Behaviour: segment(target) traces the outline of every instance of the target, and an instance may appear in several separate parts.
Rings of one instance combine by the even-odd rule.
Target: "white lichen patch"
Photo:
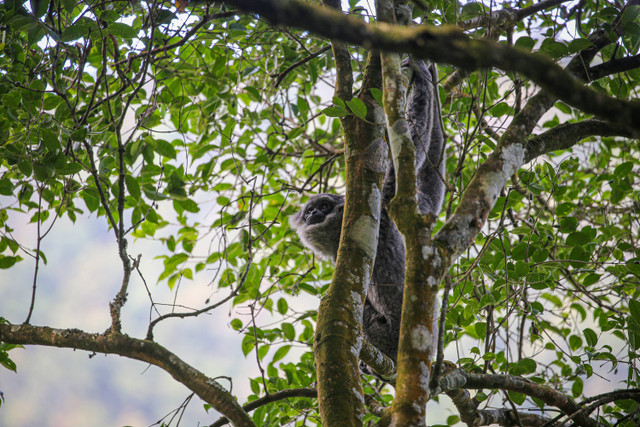
[[[501,156],[503,160],[503,164],[502,169],[505,176],[505,180],[509,179],[523,164],[526,151],[522,144],[512,144],[505,147],[502,151]]]
[[[356,359],[357,358],[359,357],[360,351],[362,349],[362,345],[363,339],[361,335],[357,335],[356,342],[354,346],[352,346],[350,350]]]
[[[361,319],[363,315],[363,308],[362,299],[360,293],[353,291],[351,293],[351,299],[350,304],[354,309],[354,314],[353,314],[357,319]]]
[[[505,184],[508,177],[502,173],[493,172],[489,172],[484,175],[482,188],[491,206],[495,204],[500,193]]]
[[[352,391],[355,397],[364,404],[364,398],[362,393],[358,392],[359,391],[355,388],[352,388]]]
[[[416,349],[420,351],[427,351],[431,343],[431,335],[427,327],[420,325],[414,329],[411,333],[411,341],[412,348]]]
[[[368,200],[369,208],[371,212],[375,214],[374,217],[377,221],[380,215],[381,197],[381,193],[378,187],[374,185],[371,190]]]
[[[372,142],[367,148],[366,156],[364,160],[366,168],[373,170],[379,173],[384,173],[387,168],[387,161],[388,151],[387,146],[383,139],[379,138]]]
[[[430,256],[433,254],[433,247],[430,245],[424,245],[423,247],[422,245],[421,251],[423,259],[425,260]]]
[[[358,218],[350,229],[348,237],[352,240],[362,249],[368,254],[372,256],[374,253],[376,246],[376,234],[377,221],[367,215],[363,215]]]
[[[388,127],[389,136],[389,140],[392,152],[393,164],[397,166],[398,162],[397,157],[402,149],[413,149],[407,121],[402,119],[396,121],[393,125]]]
[[[430,370],[428,366],[425,362],[421,361],[419,364],[419,368],[420,372],[419,377],[420,384],[423,390],[428,390],[429,386],[430,378]]]

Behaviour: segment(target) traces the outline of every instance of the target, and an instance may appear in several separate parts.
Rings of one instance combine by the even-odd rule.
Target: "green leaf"
[[[628,176],[631,172],[633,168],[633,163],[631,162],[624,162],[619,165],[615,168],[614,175],[618,177],[624,177]]]
[[[634,299],[630,299],[629,302],[629,308],[631,316],[639,325],[640,323],[640,301],[638,301]]]
[[[505,102],[500,102],[491,108],[489,111],[490,114],[495,117],[499,117],[509,113],[511,109],[511,107]]]
[[[348,104],[350,110],[358,117],[362,119],[366,117],[367,112],[367,108],[363,101],[356,97],[355,97],[348,101],[347,102],[347,106]]]
[[[597,334],[590,328],[585,328],[583,332],[588,345],[591,347],[595,347],[597,343],[598,339]]]
[[[593,273],[589,273],[582,281],[582,285],[585,286],[589,286],[594,284],[598,282],[601,276],[600,274]]]
[[[511,400],[517,405],[521,405],[525,402],[526,398],[526,395],[521,393],[512,391],[507,391],[508,395]]]
[[[125,174],[125,182],[127,189],[128,192],[133,198],[137,200],[141,198],[141,191],[140,186],[137,179],[132,176],[127,174],[126,176]]]
[[[572,394],[574,398],[580,397],[582,394],[584,386],[583,380],[581,378],[577,377],[577,379],[576,377],[572,386]]]
[[[571,335],[569,338],[569,342],[570,348],[574,351],[575,351],[582,347],[583,342],[581,338],[576,335]]]
[[[294,340],[295,338],[295,330],[292,324],[287,322],[283,322],[281,326],[284,336],[287,340]]]
[[[540,51],[545,53],[555,59],[566,55],[569,53],[567,48],[564,44],[557,41],[551,38],[547,38],[543,40],[540,49]]]
[[[261,345],[263,346],[259,346],[258,349],[257,353],[259,360],[263,360],[264,358],[268,353],[270,349],[270,345]]]
[[[74,0],[62,0],[62,4],[67,13],[71,13],[76,5],[76,1]]]
[[[175,159],[177,155],[175,148],[168,142],[164,140],[159,139],[154,141],[155,143],[155,151],[163,156],[171,159]]]
[[[123,38],[128,39],[136,38],[139,32],[127,24],[121,23],[116,22],[109,25],[108,28],[109,31],[112,35]]]
[[[529,265],[525,262],[521,261],[517,261],[515,265],[515,271],[518,276],[518,277],[522,277],[526,276],[529,272]]]
[[[280,298],[277,303],[277,308],[279,313],[283,315],[287,313],[288,309],[288,304],[285,298]]]
[[[80,24],[75,24],[68,27],[63,31],[60,37],[60,41],[65,43],[79,39],[85,37],[89,34],[89,25],[78,23]]]
[[[323,114],[329,117],[343,117],[348,115],[349,113],[345,108],[337,106],[331,106],[333,107],[328,107],[323,110]]]
[[[566,240],[566,245],[571,247],[578,246],[583,247],[591,241],[591,237],[585,233],[581,232],[574,232],[569,235]]]
[[[49,5],[49,1],[47,0],[30,0],[30,3],[31,9],[36,18],[41,18],[47,11]]]
[[[291,345],[285,345],[281,347],[280,347],[275,353],[272,360],[272,364],[279,360],[286,356],[286,355],[289,351],[291,349]]]
[[[7,269],[13,266],[14,264],[23,259],[19,256],[5,256],[1,254],[0,255],[0,269]]]
[[[571,41],[568,45],[568,49],[569,53],[576,53],[591,47],[593,44],[592,42],[586,39],[576,39]]]
[[[0,179],[0,195],[10,196],[13,195],[14,190],[14,186],[12,182],[8,179],[7,178],[4,178]]]
[[[260,393],[261,388],[260,383],[259,381],[255,379],[251,379],[250,381],[250,385],[251,389],[254,394],[259,395]]]
[[[576,230],[577,226],[578,223],[576,218],[574,217],[565,217],[567,218],[562,218],[560,221],[560,228],[562,232],[566,233],[571,232]]]
[[[627,332],[630,346],[634,351],[640,349],[640,323],[637,322],[632,318],[627,321]]]
[[[484,13],[484,6],[479,2],[470,2],[463,5],[461,11],[460,15],[460,19],[463,21],[469,20],[478,16],[482,16]]]
[[[515,46],[525,50],[527,51],[531,51],[535,45],[535,40],[532,38],[528,36],[522,36],[517,39],[515,43]]]
[[[382,98],[383,94],[382,90],[381,90],[377,88],[370,88],[370,91],[373,97],[378,104],[378,105],[383,106],[383,102]]]
[[[537,364],[533,359],[527,358],[525,358],[521,360],[517,364],[521,371],[521,375],[526,374],[531,374],[535,372],[537,368]]]
[[[237,331],[241,329],[243,325],[242,321],[239,319],[235,318],[231,320],[230,324],[233,329]]]
[[[474,328],[476,333],[479,338],[484,339],[486,338],[486,323],[484,322],[479,322],[475,323]]]

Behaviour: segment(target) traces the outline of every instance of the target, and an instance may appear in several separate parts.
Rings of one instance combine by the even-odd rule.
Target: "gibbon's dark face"
[[[331,200],[321,199],[316,201],[310,205],[305,207],[305,211],[303,213],[304,220],[307,225],[311,225],[320,223],[324,221],[326,217],[335,207]]]
[[[325,193],[311,197],[302,210],[291,216],[289,221],[291,226],[297,233],[300,237],[304,246],[311,249],[318,255],[324,258],[336,258],[340,235],[344,202],[344,197],[331,194]]]

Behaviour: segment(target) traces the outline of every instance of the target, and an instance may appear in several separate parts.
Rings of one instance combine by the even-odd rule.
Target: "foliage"
[[[331,264],[305,251],[285,221],[311,192],[343,191],[343,139],[338,117],[352,114],[363,119],[367,109],[357,97],[346,104],[331,95],[336,73],[328,41],[304,31],[274,27],[250,14],[237,14],[229,6],[195,5],[180,11],[169,3],[83,2],[61,1],[7,2],[0,7],[3,41],[0,45],[0,196],[0,268],[8,269],[30,257],[46,264],[46,253],[12,236],[12,212],[27,214],[41,241],[60,216],[79,222],[92,215],[105,220],[118,238],[151,239],[162,241],[169,255],[159,255],[164,269],[154,279],[173,289],[178,283],[204,276],[239,309],[231,323],[246,356],[255,355],[265,368],[263,377],[249,379],[253,393],[248,400],[287,389],[311,387],[317,379],[311,350],[316,310],[296,310],[296,299],[305,293],[319,300],[332,276]],[[599,376],[616,378],[622,388],[640,387],[637,362],[640,351],[640,256],[638,228],[640,154],[637,141],[615,137],[589,137],[577,145],[534,160],[514,176],[497,201],[481,234],[451,271],[452,289],[446,321],[445,344],[447,357],[469,371],[507,373],[552,386],[580,401],[593,393],[589,385]],[[447,157],[449,191],[439,226],[453,213],[470,180],[495,147],[501,134],[538,88],[533,83],[496,69],[472,71],[457,84],[440,90],[444,122],[449,138]],[[499,41],[548,55],[560,63],[592,45],[587,36],[597,30],[608,31],[612,42],[600,51],[600,63],[639,54],[638,6],[621,11],[617,2],[587,2],[565,4],[520,20]],[[315,401],[305,397],[261,406],[251,414],[256,425],[281,425],[302,420],[320,423]],[[448,0],[427,2],[432,10],[414,9],[414,17],[432,25],[461,24],[485,14],[488,5],[474,2],[462,5]],[[637,98],[640,81],[639,68],[600,77],[591,86],[618,98]],[[536,129],[536,133],[587,118],[582,112],[559,101]],[[632,423],[637,404],[624,400],[601,405],[600,418],[605,424]],[[484,390],[476,398],[491,406],[506,400],[527,407],[545,405],[520,393]],[[382,404],[391,402],[391,391],[367,375],[364,379]],[[351,47],[356,83],[362,76],[366,51]],[[1,344],[0,361],[5,368],[16,369],[6,352],[13,346]],[[362,3],[349,1],[352,14],[369,19]],[[439,63],[442,82],[460,70]],[[478,37],[492,36],[485,26],[466,30]],[[221,301],[211,301],[196,309],[215,310]],[[271,314],[265,325],[255,320],[263,310]],[[536,2],[524,1],[517,4],[519,10]]]

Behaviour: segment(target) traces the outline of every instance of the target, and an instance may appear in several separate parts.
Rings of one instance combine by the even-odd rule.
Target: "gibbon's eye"
[[[330,203],[324,202],[319,205],[318,209],[324,213],[326,213],[330,211],[331,209]]]

